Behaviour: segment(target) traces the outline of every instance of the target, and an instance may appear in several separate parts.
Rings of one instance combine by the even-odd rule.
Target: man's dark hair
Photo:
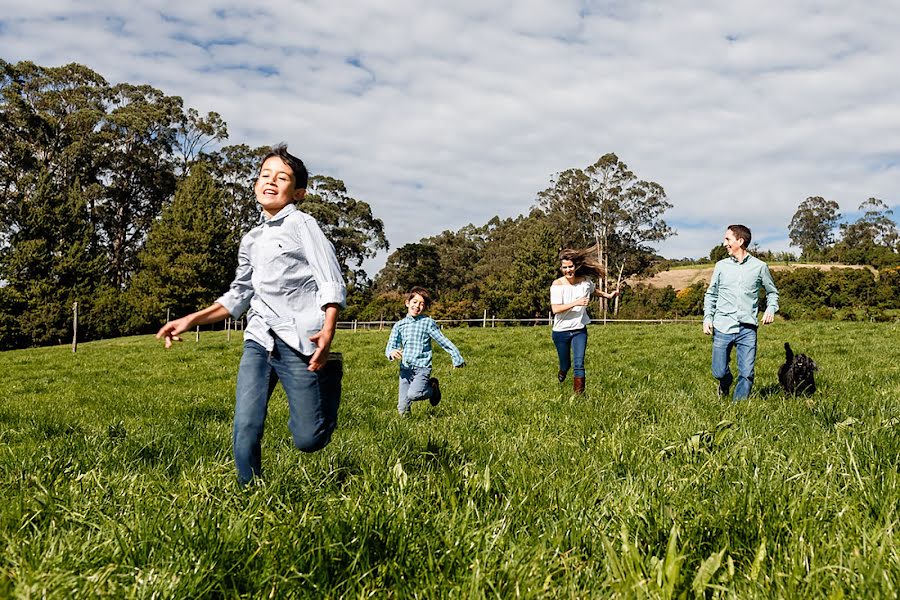
[[[414,295],[419,295],[423,298],[426,309],[431,305],[432,301],[431,297],[429,293],[425,288],[418,286],[413,286],[406,295],[406,301],[411,300]]]
[[[743,240],[743,249],[748,250],[751,240],[751,232],[749,228],[744,225],[737,224],[727,226],[727,230],[731,230],[735,238]]]
[[[295,178],[295,189],[306,189],[308,182],[308,172],[302,160],[288,152],[286,144],[282,143],[272,147],[270,152],[264,156],[260,164],[260,171],[265,161],[272,157],[278,156],[285,164],[291,168]]]

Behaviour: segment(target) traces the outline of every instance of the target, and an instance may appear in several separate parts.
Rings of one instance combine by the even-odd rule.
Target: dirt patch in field
[[[713,270],[713,266],[705,267],[676,269],[658,273],[650,278],[643,278],[635,277],[629,278],[625,281],[631,286],[638,284],[649,285],[656,288],[670,286],[677,291],[688,287],[698,282],[709,283]],[[788,265],[774,264],[770,265],[770,271],[792,270],[800,268],[813,268],[827,271],[835,268],[858,269],[869,269],[877,276],[877,270],[870,266],[864,265],[820,264],[803,264],[798,263]]]

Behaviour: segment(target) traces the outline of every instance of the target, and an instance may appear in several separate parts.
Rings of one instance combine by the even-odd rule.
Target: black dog
[[[815,392],[816,388],[814,377],[814,372],[818,370],[816,363],[810,358],[804,354],[794,354],[788,342],[784,344],[786,355],[785,363],[779,368],[778,378],[785,392],[789,394],[798,394],[809,395]]]

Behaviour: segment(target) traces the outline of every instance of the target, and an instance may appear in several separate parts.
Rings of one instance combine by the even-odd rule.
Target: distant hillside
[[[711,277],[714,265],[691,267],[683,267],[661,272],[649,278],[635,277],[627,279],[628,285],[642,284],[660,288],[670,286],[677,291],[688,287],[698,282],[708,282]],[[791,264],[770,264],[770,270],[775,271],[792,270],[802,268],[813,268],[823,270],[829,270],[837,268],[856,269],[868,269],[877,275],[877,270],[870,266],[864,265],[789,263]]]

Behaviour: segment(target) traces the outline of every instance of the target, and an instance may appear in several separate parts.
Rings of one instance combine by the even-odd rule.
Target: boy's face
[[[408,315],[415,317],[420,315],[425,309],[425,300],[420,294],[414,294],[405,304],[408,309]]]
[[[302,200],[306,190],[295,188],[295,178],[292,169],[277,156],[271,156],[264,162],[254,188],[257,201],[261,206],[267,217],[271,218],[287,205]]]

